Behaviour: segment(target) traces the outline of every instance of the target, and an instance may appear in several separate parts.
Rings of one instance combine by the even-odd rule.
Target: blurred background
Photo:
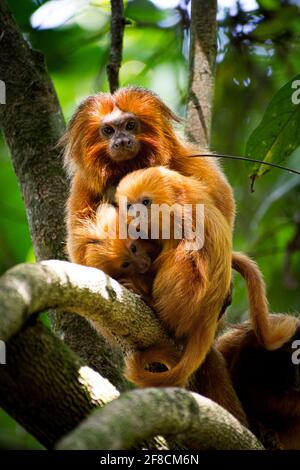
[[[267,106],[274,94],[300,71],[300,0],[219,0],[218,16],[217,59],[212,137],[212,150],[233,155],[245,155],[246,141],[260,121]],[[222,165],[234,189],[237,205],[237,217],[234,241],[234,250],[244,250],[255,258],[263,272],[267,283],[271,311],[295,313],[300,310],[300,176],[274,169],[256,181],[254,194],[250,190],[250,164],[227,159]],[[8,0],[8,4],[25,36],[32,45],[44,53],[66,120],[70,118],[75,108],[84,97],[95,92],[108,90],[106,71],[109,49],[110,2],[99,0]],[[150,88],[160,95],[173,110],[184,117],[187,90],[190,4],[189,0],[127,0],[125,14],[132,22],[125,31],[123,64],[121,70],[121,85],[134,84]],[[5,143],[0,137],[0,228],[0,274],[17,263],[35,261],[23,203]],[[0,448],[42,448],[35,440],[9,417],[0,411]],[[247,317],[247,302],[244,283],[236,276],[233,301],[228,313],[229,321],[239,321]],[[300,169],[298,148],[284,164],[293,168]]]

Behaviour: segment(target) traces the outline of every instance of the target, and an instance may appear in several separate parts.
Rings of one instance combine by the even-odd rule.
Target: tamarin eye
[[[127,268],[129,267],[130,263],[127,261],[126,261],[122,263],[121,267],[126,269]]]
[[[113,127],[111,126],[106,126],[102,128],[102,131],[104,135],[108,136],[112,135],[115,131]]]
[[[132,204],[131,203],[127,203],[127,210],[129,210],[132,206]]]
[[[137,246],[134,244],[132,244],[131,247],[131,251],[132,253],[136,253],[137,251]]]
[[[146,198],[142,200],[142,204],[146,206],[149,206],[151,204],[151,200],[147,198]]]
[[[126,130],[132,130],[134,129],[136,125],[135,121],[131,120],[132,121],[128,121],[126,125]]]

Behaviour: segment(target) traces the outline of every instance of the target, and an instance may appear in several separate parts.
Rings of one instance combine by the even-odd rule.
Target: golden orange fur
[[[86,231],[88,223],[94,221],[96,208],[105,200],[113,202],[115,189],[123,176],[137,169],[164,165],[184,175],[196,180],[202,184],[203,193],[220,212],[229,226],[233,226],[235,207],[232,191],[216,160],[212,158],[193,158],[189,155],[202,152],[202,150],[180,139],[174,131],[172,124],[179,120],[166,105],[154,94],[148,90],[130,87],[117,90],[115,94],[101,93],[89,97],[79,106],[70,122],[66,133],[62,141],[65,147],[65,163],[71,178],[71,189],[67,207],[67,248],[71,261],[84,264],[89,263],[96,265],[100,246],[93,246]],[[251,261],[236,259],[233,252],[233,265],[246,279],[249,293],[250,313],[256,331],[263,344],[271,348],[280,337],[276,338],[277,332],[269,339],[265,317],[267,309],[263,280],[259,281],[260,275]],[[111,142],[102,131],[104,125],[112,126],[125,137],[131,140],[130,148],[120,146],[118,151],[113,150]],[[124,278],[124,283],[135,290],[140,278],[135,278],[133,285],[130,280]],[[205,269],[198,265],[200,278],[206,279]],[[195,279],[195,270],[190,268],[191,284]],[[130,131],[127,125],[130,120],[134,120],[134,128]],[[125,247],[121,243],[117,251]],[[181,253],[178,246],[177,255]],[[190,266],[195,262],[190,260]]]
[[[287,339],[292,336],[293,330],[293,324],[289,318],[282,319],[279,325],[274,322],[270,323],[269,309],[266,294],[266,288],[262,274],[256,263],[245,254],[240,252],[232,252],[232,267],[244,277],[247,287],[249,303],[249,313],[253,329],[260,344],[269,350],[277,349],[285,343]]]
[[[109,275],[134,292],[142,296],[145,301],[150,302],[150,297],[153,279],[152,271],[151,267],[153,262],[158,255],[160,250],[157,242],[139,239],[138,240],[120,239],[118,230],[119,224],[118,210],[110,204],[102,203],[94,214],[93,218],[89,217],[81,221],[81,224],[76,227],[73,232],[73,241],[76,248],[77,241],[81,244],[84,238],[86,248],[84,252],[84,256],[82,261],[84,265],[94,267],[102,270]]]
[[[214,158],[193,158],[189,156],[202,150],[180,139],[174,131],[172,123],[179,120],[166,105],[151,91],[139,88],[129,87],[120,89],[113,94],[101,93],[89,97],[79,106],[71,120],[62,142],[65,147],[65,163],[71,178],[71,189],[67,207],[67,249],[72,262],[83,263],[86,246],[84,235],[80,243],[79,237],[74,244],[74,229],[80,225],[83,218],[93,217],[93,213],[101,202],[106,199],[112,202],[114,189],[122,177],[128,173],[137,169],[161,165],[165,165],[187,176],[192,176],[205,185],[207,193],[228,222],[232,227],[235,207],[232,190],[218,164]],[[123,155],[121,146],[116,157],[112,150],[111,140],[100,132],[105,123],[111,124],[118,130],[125,131],[132,141],[132,148]],[[135,121],[135,127],[131,132],[122,127],[127,118]]]
[[[163,251],[154,263],[155,275],[152,292],[152,305],[161,318],[177,338],[185,339],[185,350],[179,362],[168,371],[155,374],[144,370],[150,353],[137,352],[127,359],[127,377],[141,386],[162,386],[185,385],[190,377],[203,362],[213,342],[221,310],[230,287],[231,277],[231,226],[222,214],[215,206],[215,202],[207,189],[206,184],[194,178],[185,176],[164,167],[156,167],[131,173],[122,179],[116,190],[116,199],[118,203],[125,196],[130,204],[141,203],[146,197],[154,204],[181,205],[192,204],[195,209],[195,204],[205,204],[205,212],[204,229],[205,239],[203,248],[199,250],[188,250],[189,241],[185,239],[181,240],[168,240],[160,239]],[[158,355],[157,348],[154,348],[156,360]],[[161,362],[168,363],[162,355]]]

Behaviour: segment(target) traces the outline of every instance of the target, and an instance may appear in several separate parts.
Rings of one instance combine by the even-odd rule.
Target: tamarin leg
[[[239,420],[244,426],[248,427],[248,421],[239,399],[234,389],[226,363],[222,354],[213,346],[203,363],[192,378],[188,387],[188,388],[211,399],[223,407]]]

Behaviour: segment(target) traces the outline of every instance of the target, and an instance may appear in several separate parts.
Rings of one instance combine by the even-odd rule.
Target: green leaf
[[[260,6],[267,10],[278,10],[280,6],[280,4],[279,0],[259,0],[258,2]]]
[[[251,135],[246,146],[246,153],[247,157],[257,159],[265,162],[276,163],[280,163],[290,155],[300,144],[300,111],[299,98],[300,74],[296,76],[278,91],[269,104],[261,122]],[[251,172],[252,184],[256,179],[271,169],[265,165],[254,164]]]

